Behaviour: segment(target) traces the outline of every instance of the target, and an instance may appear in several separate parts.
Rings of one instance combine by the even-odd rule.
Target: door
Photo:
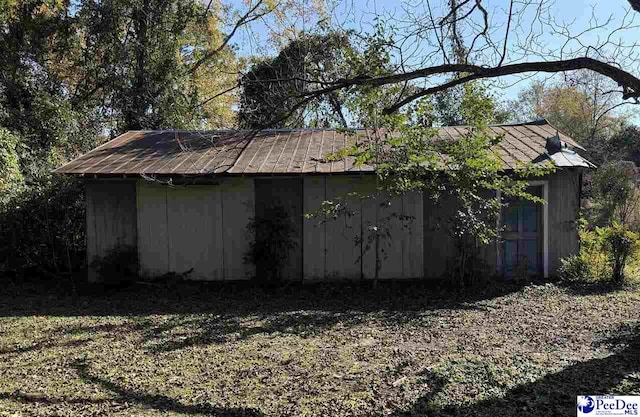
[[[502,210],[502,223],[504,227],[502,233],[502,258],[503,272],[506,277],[521,277],[535,275],[542,275],[543,230],[542,223],[542,205],[525,199],[507,199],[503,202],[507,205]],[[538,197],[542,197],[542,186],[528,188],[529,193]]]
[[[303,267],[302,260],[302,230],[304,217],[303,216],[303,185],[302,178],[268,178],[268,179],[255,179],[256,204],[255,211],[257,218],[266,216],[269,211],[276,207],[280,207],[285,211],[293,231],[292,238],[294,245],[290,250],[287,257],[287,263],[283,269],[281,278],[284,280],[301,280]],[[255,273],[259,274],[261,269],[261,265],[256,265],[257,269]]]

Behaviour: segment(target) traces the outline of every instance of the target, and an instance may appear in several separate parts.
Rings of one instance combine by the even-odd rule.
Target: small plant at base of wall
[[[247,226],[247,230],[252,237],[249,248],[244,257],[244,262],[255,266],[257,280],[272,283],[281,281],[283,270],[289,260],[291,250],[297,246],[294,239],[295,227],[291,218],[284,207],[277,205],[266,206],[262,214],[252,218]]]
[[[111,285],[121,285],[130,283],[134,281],[138,278],[138,257],[136,248],[129,246],[117,246],[112,249],[103,257],[98,257],[91,262],[90,267],[95,270],[100,282]]]

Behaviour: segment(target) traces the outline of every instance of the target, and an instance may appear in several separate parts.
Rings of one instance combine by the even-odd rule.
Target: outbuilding
[[[244,280],[256,276],[255,268],[244,260],[252,238],[247,228],[248,222],[275,201],[280,203],[295,222],[295,242],[283,275],[285,279],[309,281],[344,279],[372,279],[375,273],[375,255],[361,239],[369,228],[390,209],[412,220],[409,227],[392,226],[379,277],[396,279],[443,277],[454,254],[451,237],[435,225],[439,214],[456,208],[445,201],[433,202],[418,193],[404,195],[385,208],[371,200],[359,200],[354,214],[319,224],[316,219],[306,219],[304,214],[316,210],[323,201],[373,187],[375,176],[372,167],[354,165],[351,159],[329,162],[323,157],[348,144],[354,135],[333,129],[279,129],[256,132],[238,131],[129,131],[57,169],[56,173],[81,177],[86,186],[87,256],[90,265],[119,247],[134,248],[137,254],[139,274],[157,276],[173,273],[199,280]],[[580,202],[582,172],[594,166],[577,152],[583,147],[545,122],[491,126],[492,131],[505,137],[495,148],[507,171],[522,163],[550,161],[558,167],[555,173],[531,182],[532,191],[543,197],[547,204],[515,202],[505,209],[497,222],[506,226],[502,241],[485,248],[482,255],[492,271],[499,275],[512,275],[524,265],[526,272],[545,276],[556,275],[561,259],[578,251],[577,220]],[[441,137],[454,140],[465,132],[463,127],[445,127],[438,130]],[[95,268],[89,267],[89,281],[100,280]],[[355,135],[367,137],[369,130],[355,130]]]

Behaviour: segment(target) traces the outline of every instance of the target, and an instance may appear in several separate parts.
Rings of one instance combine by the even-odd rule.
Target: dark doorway
[[[286,212],[293,225],[295,246],[290,251],[287,263],[282,272],[282,279],[295,281],[302,280],[303,273],[302,252],[303,206],[303,183],[302,178],[269,178],[267,179],[255,179],[256,204],[255,202],[256,217],[263,217],[270,207],[281,206]],[[261,269],[261,265],[256,265],[257,269],[256,273],[259,274]]]

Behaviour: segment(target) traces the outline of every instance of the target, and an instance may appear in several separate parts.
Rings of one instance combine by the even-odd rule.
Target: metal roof
[[[129,131],[104,144],[57,169],[56,173],[82,176],[145,175],[202,175],[217,174],[232,175],[255,174],[293,174],[371,172],[373,168],[369,166],[354,166],[352,158],[330,162],[322,160],[328,154],[334,152],[356,140],[363,141],[372,137],[373,130],[358,129],[348,133],[334,129],[277,129],[273,130],[251,131],[226,130],[214,131]],[[505,169],[512,169],[523,163],[551,160],[558,166],[571,167],[594,167],[570,148],[583,149],[580,145],[545,122],[538,121],[530,124],[498,125],[488,127],[498,135],[505,135],[503,139],[494,149],[501,159]],[[566,147],[559,154],[550,155],[545,148],[547,138],[557,134]],[[443,127],[438,130],[440,139],[455,139],[464,134],[466,127]]]

